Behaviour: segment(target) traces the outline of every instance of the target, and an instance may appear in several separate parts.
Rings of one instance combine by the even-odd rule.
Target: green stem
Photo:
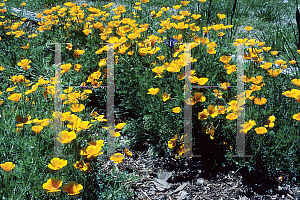
[[[24,76],[24,80],[23,87],[24,85],[23,94],[23,100],[24,98],[23,102],[24,100],[23,109],[23,114],[25,118],[26,112],[25,114],[26,110],[25,108],[26,102],[25,92],[26,88],[25,81],[26,75],[26,71],[25,69]]]
[[[4,196],[9,193],[8,188],[9,187],[7,187],[9,183],[7,175],[7,172],[4,171],[3,174],[4,172],[5,187],[4,185],[5,189],[5,193]]]
[[[210,14],[211,4],[212,0],[210,0],[207,13],[207,24],[206,24],[208,27],[209,23]]]
[[[273,77],[272,80],[273,84],[275,87],[276,89],[275,82],[274,78]],[[273,91],[273,102],[275,99],[275,95]],[[275,106],[272,106],[272,112],[274,112]]]

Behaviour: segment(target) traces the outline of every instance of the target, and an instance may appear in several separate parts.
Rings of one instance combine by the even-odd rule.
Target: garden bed
[[[80,199],[183,199],[298,199],[299,195],[300,145],[299,126],[300,80],[298,76],[299,51],[296,46],[300,29],[300,14],[294,1],[284,5],[283,1],[267,0],[244,1],[230,0],[201,0],[187,1],[171,0],[167,2],[155,0],[130,1],[113,3],[98,1],[59,2],[59,7],[49,0],[47,6],[29,1],[25,3],[3,1],[0,5],[1,18],[0,27],[0,94],[0,158],[0,196],[11,199],[70,199],[70,196]],[[56,95],[57,83],[54,67],[57,59],[61,58],[61,96]],[[22,8],[37,12],[40,19],[18,14],[25,13],[23,9],[13,9],[14,14],[6,12],[9,6]],[[254,157],[234,157],[240,149],[236,140],[241,137],[245,140],[245,153]],[[114,125],[105,122],[112,120],[106,110],[111,108],[106,99],[114,100]],[[185,43],[190,43],[192,60],[188,64]],[[187,149],[202,157],[182,158]],[[61,54],[54,53],[54,43],[61,43]],[[241,43],[245,47],[241,54],[244,59],[243,64],[237,52]],[[114,43],[114,60],[106,43]],[[236,123],[243,120],[241,133]],[[115,88],[113,92],[108,92],[113,82]],[[246,92],[243,100],[242,86]],[[238,77],[242,70],[244,77]],[[109,70],[113,65],[114,73]],[[186,89],[187,84],[192,88]]]

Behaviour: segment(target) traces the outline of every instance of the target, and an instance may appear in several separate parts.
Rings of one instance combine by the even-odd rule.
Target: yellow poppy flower
[[[13,101],[16,102],[20,101],[20,100],[22,96],[22,94],[14,93],[15,94],[11,94],[9,98],[8,96],[8,99]]]
[[[207,53],[212,54],[216,54],[216,52],[215,48],[208,48],[207,51]]]
[[[85,109],[85,106],[82,104],[73,104],[71,108],[70,108],[72,112],[80,112]]]
[[[28,49],[29,47],[29,43],[27,43],[27,45],[23,47],[21,46],[22,49]]]
[[[259,134],[263,134],[267,133],[267,129],[264,127],[258,127],[260,128],[255,128],[256,133]]]
[[[91,29],[84,29],[82,32],[86,35],[88,35],[91,31]]]
[[[84,52],[85,54],[85,50],[74,50],[74,54],[72,55],[76,58],[80,58],[78,57],[83,54]]]
[[[295,114],[293,115],[293,119],[298,120],[296,121],[300,121],[300,113]]]
[[[175,5],[177,6],[171,6],[175,9],[177,10],[183,5]]]
[[[231,113],[227,115],[226,118],[230,120],[234,120],[237,119],[237,113]]]
[[[61,65],[61,69],[66,72],[68,72],[72,66],[69,62],[68,64],[65,64]]]
[[[272,56],[273,55],[276,55],[280,52],[276,51],[271,51]]]
[[[181,3],[185,6],[187,6],[190,1],[181,1]]]
[[[73,131],[70,132],[66,131],[62,131],[57,135],[60,136],[56,138],[59,142],[64,143],[68,143],[75,139],[76,137],[76,133]]]
[[[162,95],[163,99],[164,102],[168,100],[170,98],[170,94],[167,94],[165,91]]]
[[[272,49],[270,48],[272,47],[262,47],[263,50],[267,52]]]
[[[158,88],[151,88],[149,89],[147,94],[150,94],[155,95],[161,90]]]
[[[19,63],[18,61],[18,66],[21,66],[24,70],[28,70],[31,66],[29,66],[29,64],[31,61],[32,60],[25,59],[23,61],[22,59]]]
[[[114,127],[120,130],[124,128],[123,127],[127,124],[125,123],[119,123]]]
[[[215,42],[211,42],[207,44],[208,49],[209,48],[213,48],[217,47],[217,44]]]
[[[62,181],[58,179],[54,178],[51,178],[53,179],[49,179],[46,183],[43,184],[43,188],[47,190],[48,190],[47,193],[52,192],[56,192],[61,191],[61,190],[57,188],[61,187],[62,183]]]
[[[62,168],[67,165],[67,160],[57,158],[53,158],[52,160],[51,158],[51,164],[48,164],[48,167],[53,170],[57,170]]]
[[[96,146],[100,146],[100,147],[104,146],[104,140],[98,140],[96,141],[92,141],[87,144],[89,145]]]
[[[124,157],[123,154],[119,153],[116,153],[110,157],[110,160],[114,161],[114,163],[121,163],[122,162]]]
[[[262,105],[266,103],[267,101],[267,99],[266,98],[262,98],[259,97],[255,98],[255,99],[254,103],[260,105]]]
[[[227,17],[226,16],[225,14],[220,14],[218,13],[217,15],[219,19],[223,19]]]
[[[253,29],[253,27],[249,26],[248,26],[244,28],[245,30],[249,31]]]
[[[219,35],[217,36],[221,37],[225,35],[225,33],[223,32],[221,32],[217,34]]]
[[[232,59],[231,56],[221,56],[220,59],[220,61],[226,64],[228,64],[228,62]]]
[[[32,126],[32,130],[36,133],[40,133],[43,128],[43,126]]]
[[[92,158],[101,154],[103,154],[103,152],[100,152],[102,148],[101,145],[93,146],[95,145],[91,145],[82,149],[80,155],[87,155],[88,160],[89,159]]]
[[[172,112],[177,113],[179,113],[182,109],[180,107],[176,107],[172,109]]]
[[[164,69],[164,67],[156,67],[151,70],[157,74],[159,74],[163,73]]]
[[[171,150],[172,149],[176,146],[176,140],[178,139],[178,135],[177,134],[173,137],[175,138],[173,138],[169,141],[168,142],[168,146]]]

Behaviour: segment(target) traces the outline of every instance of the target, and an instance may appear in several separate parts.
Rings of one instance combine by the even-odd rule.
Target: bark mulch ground
[[[134,192],[134,196],[130,199],[139,200],[183,200],[218,199],[236,199],[240,200],[253,199],[299,199],[300,195],[300,187],[289,183],[283,179],[282,181],[276,181],[272,180],[257,183],[253,183],[251,179],[255,179],[255,177],[248,176],[240,171],[236,172],[236,167],[232,166],[224,168],[207,164],[193,158],[186,162],[180,163],[176,165],[176,161],[171,159],[161,158],[153,158],[149,155],[149,151],[145,150],[143,151],[133,151],[133,157],[125,157],[122,163],[118,163],[118,170],[133,173],[138,179],[137,181],[129,180],[124,184],[131,186],[130,190]],[[103,167],[108,171],[112,169],[112,165],[105,163]]]

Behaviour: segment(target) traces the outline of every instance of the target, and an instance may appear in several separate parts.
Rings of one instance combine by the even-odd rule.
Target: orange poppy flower
[[[202,121],[205,119],[208,119],[206,118],[210,115],[209,114],[207,109],[202,110],[204,111],[198,113],[198,119]]]
[[[176,141],[178,138],[177,134],[173,137],[175,138],[173,138],[169,141],[168,142],[168,146],[171,150],[172,149],[176,146]]]
[[[125,155],[129,157],[131,157],[133,155],[131,151],[126,148],[124,150]]]
[[[62,187],[63,191],[68,192],[68,195],[75,195],[80,193],[80,190],[84,189],[83,188],[83,186],[82,185],[75,182],[69,182],[69,183],[65,185]]]
[[[74,166],[75,168],[80,170],[81,171],[86,172],[90,172],[91,170],[91,168],[90,163],[86,163],[82,160],[78,161],[77,161],[75,165],[74,163]]]
[[[3,164],[0,164],[0,167],[7,172],[8,172],[14,168],[15,166],[16,165],[11,162],[7,162]]]

